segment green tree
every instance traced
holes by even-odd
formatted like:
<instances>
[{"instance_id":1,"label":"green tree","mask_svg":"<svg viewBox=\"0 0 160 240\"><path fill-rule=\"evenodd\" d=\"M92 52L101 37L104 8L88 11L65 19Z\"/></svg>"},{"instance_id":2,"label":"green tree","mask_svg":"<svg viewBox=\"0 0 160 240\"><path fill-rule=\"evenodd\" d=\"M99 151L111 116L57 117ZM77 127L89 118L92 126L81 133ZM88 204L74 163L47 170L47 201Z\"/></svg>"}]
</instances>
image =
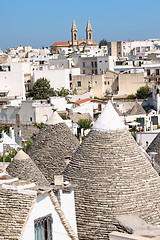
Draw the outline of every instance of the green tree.
<instances>
[{"instance_id":1,"label":"green tree","mask_svg":"<svg viewBox=\"0 0 160 240\"><path fill-rule=\"evenodd\" d=\"M2 67L1 65L0 67L0 71L5 71Z\"/></svg>"},{"instance_id":2,"label":"green tree","mask_svg":"<svg viewBox=\"0 0 160 240\"><path fill-rule=\"evenodd\" d=\"M41 99L46 99L50 96L56 96L56 93L54 89L52 87L51 89L50 82L45 78L40 78L34 83L33 88L31 93L31 97L32 96L34 100Z\"/></svg>"},{"instance_id":3,"label":"green tree","mask_svg":"<svg viewBox=\"0 0 160 240\"><path fill-rule=\"evenodd\" d=\"M40 128L40 130L44 127L45 123L41 122L37 124L36 125L39 130Z\"/></svg>"},{"instance_id":4,"label":"green tree","mask_svg":"<svg viewBox=\"0 0 160 240\"><path fill-rule=\"evenodd\" d=\"M99 44L99 48L101 48L101 46L106 46L107 44L107 40L103 39L102 39Z\"/></svg>"},{"instance_id":5,"label":"green tree","mask_svg":"<svg viewBox=\"0 0 160 240\"><path fill-rule=\"evenodd\" d=\"M65 97L72 94L69 90L64 88L63 86L61 89L58 89L55 91L57 96L60 96Z\"/></svg>"},{"instance_id":6,"label":"green tree","mask_svg":"<svg viewBox=\"0 0 160 240\"><path fill-rule=\"evenodd\" d=\"M144 99L148 97L148 96L152 91L150 87L146 86L144 86L140 87L137 91L136 96L138 99Z\"/></svg>"},{"instance_id":7,"label":"green tree","mask_svg":"<svg viewBox=\"0 0 160 240\"><path fill-rule=\"evenodd\" d=\"M136 96L133 94L131 94L127 96L126 99L136 99Z\"/></svg>"},{"instance_id":8,"label":"green tree","mask_svg":"<svg viewBox=\"0 0 160 240\"><path fill-rule=\"evenodd\" d=\"M142 119L140 118L136 118L136 120L134 120L138 123L142 124Z\"/></svg>"},{"instance_id":9,"label":"green tree","mask_svg":"<svg viewBox=\"0 0 160 240\"><path fill-rule=\"evenodd\" d=\"M23 141L23 149L22 150L27 153L27 152L29 149L33 142L33 140L31 139L27 139L27 141L26 139L24 143Z\"/></svg>"},{"instance_id":10,"label":"green tree","mask_svg":"<svg viewBox=\"0 0 160 240\"><path fill-rule=\"evenodd\" d=\"M90 129L92 127L91 124L92 120L90 119L80 119L78 122L79 127L84 129L85 130Z\"/></svg>"},{"instance_id":11,"label":"green tree","mask_svg":"<svg viewBox=\"0 0 160 240\"><path fill-rule=\"evenodd\" d=\"M58 89L55 91L57 96L66 97L64 98L68 101L66 102L70 102L70 97L69 99L68 95L72 95L73 94L69 91L71 90L66 89L63 87L60 89Z\"/></svg>"},{"instance_id":12,"label":"green tree","mask_svg":"<svg viewBox=\"0 0 160 240\"><path fill-rule=\"evenodd\" d=\"M17 152L15 149L11 149L8 153L6 153L2 156L0 156L0 162L11 162L11 159L15 157L14 156L18 153Z\"/></svg>"}]
</instances>

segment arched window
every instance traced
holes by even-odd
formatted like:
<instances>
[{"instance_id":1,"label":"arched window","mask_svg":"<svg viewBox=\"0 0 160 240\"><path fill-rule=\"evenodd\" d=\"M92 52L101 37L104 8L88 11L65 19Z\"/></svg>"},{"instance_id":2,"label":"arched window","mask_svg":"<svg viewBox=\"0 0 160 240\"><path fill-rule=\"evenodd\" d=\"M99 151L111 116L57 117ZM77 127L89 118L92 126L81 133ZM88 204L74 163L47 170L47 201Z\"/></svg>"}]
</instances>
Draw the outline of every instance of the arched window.
<instances>
[{"instance_id":1,"label":"arched window","mask_svg":"<svg viewBox=\"0 0 160 240\"><path fill-rule=\"evenodd\" d=\"M92 38L91 33L89 33L89 40L93 39Z\"/></svg>"},{"instance_id":2,"label":"arched window","mask_svg":"<svg viewBox=\"0 0 160 240\"><path fill-rule=\"evenodd\" d=\"M74 36L74 40L77 40L77 37L75 33Z\"/></svg>"}]
</instances>

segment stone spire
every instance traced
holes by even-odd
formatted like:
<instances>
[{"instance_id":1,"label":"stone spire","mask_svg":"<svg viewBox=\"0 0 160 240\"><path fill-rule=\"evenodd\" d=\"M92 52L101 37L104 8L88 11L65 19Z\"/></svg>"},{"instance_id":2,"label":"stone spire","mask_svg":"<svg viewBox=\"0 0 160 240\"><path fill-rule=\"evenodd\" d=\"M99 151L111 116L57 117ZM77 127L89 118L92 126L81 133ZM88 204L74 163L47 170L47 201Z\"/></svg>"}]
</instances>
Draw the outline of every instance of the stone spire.
<instances>
[{"instance_id":1,"label":"stone spire","mask_svg":"<svg viewBox=\"0 0 160 240\"><path fill-rule=\"evenodd\" d=\"M86 38L89 44L89 41L92 41L92 29L89 18L88 19L86 30Z\"/></svg>"},{"instance_id":2,"label":"stone spire","mask_svg":"<svg viewBox=\"0 0 160 240\"><path fill-rule=\"evenodd\" d=\"M109 239L109 233L113 231L120 231L127 232L126 228L120 226L116 219L117 216L131 214L138 216L147 222L153 224L160 224L160 218L159 214L160 204L160 194L159 190L160 186L160 180L158 175L147 158L141 150L128 130L124 126L110 102L109 102L93 127L73 156L66 168L64 172L64 180L72 181L75 187L75 202L78 233L79 240L95 239L99 240L105 239Z\"/></svg>"},{"instance_id":3,"label":"stone spire","mask_svg":"<svg viewBox=\"0 0 160 240\"><path fill-rule=\"evenodd\" d=\"M89 18L88 17L87 28L86 26L86 31L92 31L92 29Z\"/></svg>"},{"instance_id":4,"label":"stone spire","mask_svg":"<svg viewBox=\"0 0 160 240\"><path fill-rule=\"evenodd\" d=\"M73 19L72 28L71 27L71 32L77 31L78 32L75 21L75 19Z\"/></svg>"}]
</instances>

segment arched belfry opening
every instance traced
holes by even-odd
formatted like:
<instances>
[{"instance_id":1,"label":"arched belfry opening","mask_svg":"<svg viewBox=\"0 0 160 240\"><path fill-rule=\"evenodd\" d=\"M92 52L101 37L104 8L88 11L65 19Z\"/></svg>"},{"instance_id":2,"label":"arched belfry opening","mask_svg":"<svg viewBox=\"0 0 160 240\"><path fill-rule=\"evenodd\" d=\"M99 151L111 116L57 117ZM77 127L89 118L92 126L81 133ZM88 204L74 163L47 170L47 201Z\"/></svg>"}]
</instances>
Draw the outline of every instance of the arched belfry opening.
<instances>
[{"instance_id":1,"label":"arched belfry opening","mask_svg":"<svg viewBox=\"0 0 160 240\"><path fill-rule=\"evenodd\" d=\"M75 22L74 18L73 20L73 25L72 23L71 33L72 45L75 45L75 41L79 40L78 39L78 32Z\"/></svg>"}]
</instances>

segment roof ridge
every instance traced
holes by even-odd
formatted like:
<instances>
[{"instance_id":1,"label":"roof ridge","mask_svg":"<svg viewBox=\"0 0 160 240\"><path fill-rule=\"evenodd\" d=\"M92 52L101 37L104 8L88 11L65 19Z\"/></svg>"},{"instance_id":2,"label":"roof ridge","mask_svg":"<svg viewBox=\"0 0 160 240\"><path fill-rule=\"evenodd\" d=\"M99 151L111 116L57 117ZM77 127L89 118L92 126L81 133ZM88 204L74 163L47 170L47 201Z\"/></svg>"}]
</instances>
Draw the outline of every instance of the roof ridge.
<instances>
[{"instance_id":1,"label":"roof ridge","mask_svg":"<svg viewBox=\"0 0 160 240\"><path fill-rule=\"evenodd\" d=\"M61 221L65 228L69 236L72 240L78 240L78 238L75 233L70 224L63 211L62 210L62 209L54 193L52 192L54 191L50 191L49 194L51 199L56 211L58 214L61 220Z\"/></svg>"}]
</instances>

